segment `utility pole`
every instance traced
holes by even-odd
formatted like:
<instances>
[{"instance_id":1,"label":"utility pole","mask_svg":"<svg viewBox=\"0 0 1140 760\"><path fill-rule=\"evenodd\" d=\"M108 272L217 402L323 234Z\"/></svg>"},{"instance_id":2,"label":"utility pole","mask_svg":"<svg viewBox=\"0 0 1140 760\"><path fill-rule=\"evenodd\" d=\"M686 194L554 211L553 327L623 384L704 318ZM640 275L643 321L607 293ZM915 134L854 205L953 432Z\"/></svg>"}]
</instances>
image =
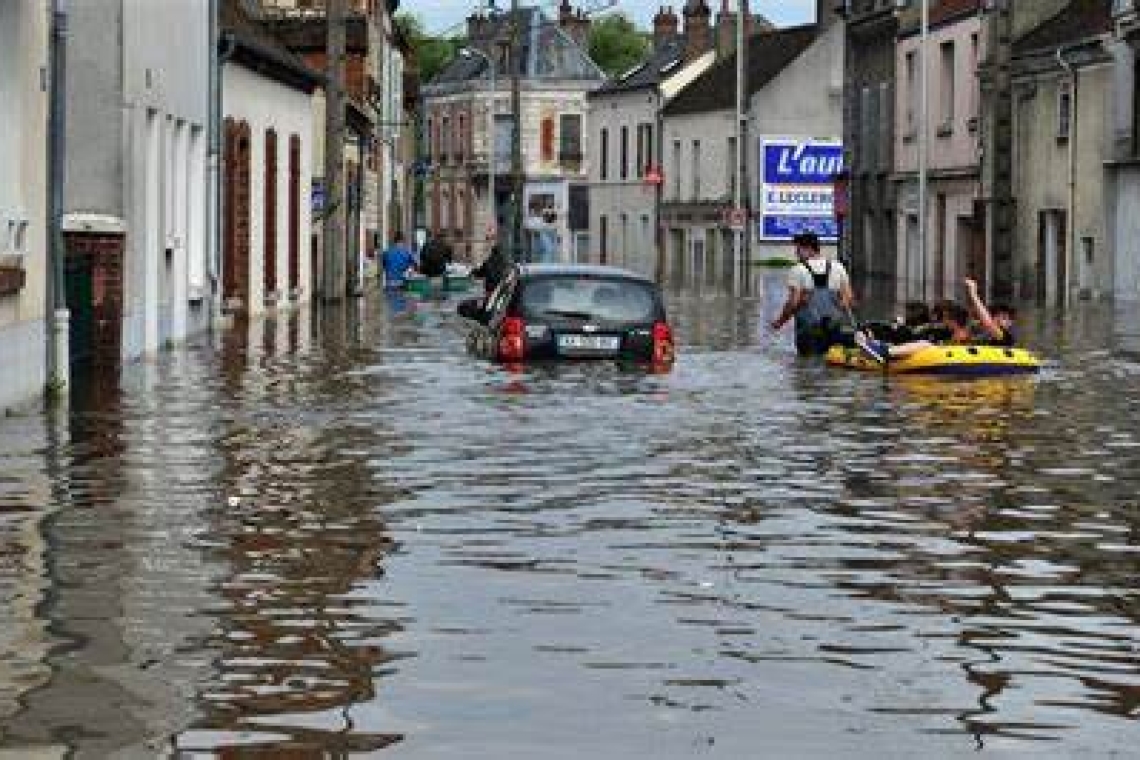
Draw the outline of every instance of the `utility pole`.
<instances>
[{"instance_id":1,"label":"utility pole","mask_svg":"<svg viewBox=\"0 0 1140 760\"><path fill-rule=\"evenodd\" d=\"M921 288L919 298L925 302L928 296L927 291L928 269L927 265L928 213L927 205L928 181L929 98L929 0L919 0L921 6L920 33L920 103L918 149L918 215L919 219L918 242L918 252ZM943 294L939 293L936 297L941 298Z\"/></svg>"},{"instance_id":2,"label":"utility pole","mask_svg":"<svg viewBox=\"0 0 1140 760\"><path fill-rule=\"evenodd\" d=\"M745 207L745 183L747 179L747 121L746 98L747 89L746 38L745 30L747 5L743 0L739 0L736 22L736 164L737 180L734 184L733 213L738 215ZM734 231L735 255L739 285L742 292L747 292L750 275L750 264L746 248L750 219L746 213L742 228Z\"/></svg>"},{"instance_id":3,"label":"utility pole","mask_svg":"<svg viewBox=\"0 0 1140 760\"><path fill-rule=\"evenodd\" d=\"M523 260L523 213L524 209L523 192L522 129L521 84L522 69L521 18L518 0L512 0L511 9L511 36L509 53L511 73L512 141L512 212L511 241L512 257L516 262Z\"/></svg>"},{"instance_id":4,"label":"utility pole","mask_svg":"<svg viewBox=\"0 0 1140 760\"><path fill-rule=\"evenodd\" d=\"M339 299L345 295L346 284L344 276L346 269L346 197L343 179L343 162L345 143L345 98L346 0L326 0L326 62L327 78L326 91L324 184L325 188L323 228L324 253L323 258L322 296L326 301Z\"/></svg>"},{"instance_id":5,"label":"utility pole","mask_svg":"<svg viewBox=\"0 0 1140 760\"><path fill-rule=\"evenodd\" d=\"M989 280L991 298L1008 301L1014 294L1015 279L1013 249L1014 245L1016 204L1013 185L1013 136L1012 51L1013 17L1012 2L997 2L986 16L989 48L982 78L983 106L984 163L988 174L991 216L989 241L992 270ZM1074 97L1071 114L1076 118ZM1070 146L1076 137L1070 134Z\"/></svg>"}]
</instances>

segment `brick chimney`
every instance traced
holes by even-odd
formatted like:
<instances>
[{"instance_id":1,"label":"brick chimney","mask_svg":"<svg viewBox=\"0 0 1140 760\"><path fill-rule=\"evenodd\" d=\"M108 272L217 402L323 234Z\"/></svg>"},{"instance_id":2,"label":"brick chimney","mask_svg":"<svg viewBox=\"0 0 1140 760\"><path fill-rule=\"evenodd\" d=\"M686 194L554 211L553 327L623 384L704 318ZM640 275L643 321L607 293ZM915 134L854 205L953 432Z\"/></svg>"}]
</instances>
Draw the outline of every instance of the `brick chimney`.
<instances>
[{"instance_id":1,"label":"brick chimney","mask_svg":"<svg viewBox=\"0 0 1140 760\"><path fill-rule=\"evenodd\" d=\"M679 19L671 6L660 6L658 11L653 20L653 41L654 49L657 50L677 39L679 32Z\"/></svg>"},{"instance_id":2,"label":"brick chimney","mask_svg":"<svg viewBox=\"0 0 1140 760\"><path fill-rule=\"evenodd\" d=\"M569 0L562 0L559 7L559 27L569 35L580 48L589 49L589 35L592 21L582 12L575 10Z\"/></svg>"},{"instance_id":3,"label":"brick chimney","mask_svg":"<svg viewBox=\"0 0 1140 760\"><path fill-rule=\"evenodd\" d=\"M480 13L476 12L467 17L467 39L470 44L475 47L482 47L487 41L487 37L490 32L489 25L489 20Z\"/></svg>"},{"instance_id":4,"label":"brick chimney","mask_svg":"<svg viewBox=\"0 0 1140 760\"><path fill-rule=\"evenodd\" d=\"M686 62L696 59L713 48L713 40L711 22L711 11L705 0L688 0L683 12L684 18L685 58Z\"/></svg>"}]
</instances>

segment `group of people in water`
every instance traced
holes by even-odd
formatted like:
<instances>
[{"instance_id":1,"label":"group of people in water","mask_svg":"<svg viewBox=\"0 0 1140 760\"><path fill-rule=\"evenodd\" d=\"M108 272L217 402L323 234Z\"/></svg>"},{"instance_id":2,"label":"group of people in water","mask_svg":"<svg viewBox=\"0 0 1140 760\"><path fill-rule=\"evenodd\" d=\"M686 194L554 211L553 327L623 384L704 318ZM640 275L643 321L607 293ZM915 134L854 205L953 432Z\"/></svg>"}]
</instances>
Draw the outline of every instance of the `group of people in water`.
<instances>
[{"instance_id":1,"label":"group of people in water","mask_svg":"<svg viewBox=\"0 0 1140 760\"><path fill-rule=\"evenodd\" d=\"M394 289L403 287L410 275L417 272L425 277L432 278L442 277L454 259L453 251L443 236L438 231L432 233L422 247L417 256L408 245L406 236L399 231L393 236L391 245L382 252L380 262L386 288Z\"/></svg>"},{"instance_id":2,"label":"group of people in water","mask_svg":"<svg viewBox=\"0 0 1140 760\"><path fill-rule=\"evenodd\" d=\"M948 300L929 305L922 302L908 302L902 322L870 325L860 324L853 315L854 297L848 273L842 263L829 259L822 253L818 237L812 233L802 233L794 239L798 262L788 273L788 297L778 317L771 324L772 329L779 330L788 322L794 320L797 351L802 355L825 354L833 345L856 346L876 361L883 363L908 357L938 344L1010 346L1016 345L1014 308L1005 304L986 307L974 279L963 279L967 300L966 304Z\"/></svg>"},{"instance_id":3,"label":"group of people in water","mask_svg":"<svg viewBox=\"0 0 1140 760\"><path fill-rule=\"evenodd\" d=\"M428 278L442 277L454 261L454 253L447 241L439 232L433 232L421 248L417 257L409 246L406 236L398 231L393 237L390 245L381 253L380 266L384 284L387 289L398 289L404 287L409 277L416 272ZM472 276L483 280L487 293L491 293L509 273L511 261L503 249L496 244L482 263L471 272Z\"/></svg>"}]
</instances>

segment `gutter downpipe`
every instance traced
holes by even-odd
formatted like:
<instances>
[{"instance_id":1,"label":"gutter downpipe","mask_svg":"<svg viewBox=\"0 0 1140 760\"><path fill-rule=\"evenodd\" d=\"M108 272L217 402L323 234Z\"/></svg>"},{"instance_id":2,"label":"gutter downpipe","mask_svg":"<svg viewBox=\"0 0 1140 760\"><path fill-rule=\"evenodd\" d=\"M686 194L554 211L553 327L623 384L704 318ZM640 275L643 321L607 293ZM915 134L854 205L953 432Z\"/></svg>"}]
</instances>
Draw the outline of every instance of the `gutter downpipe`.
<instances>
[{"instance_id":1,"label":"gutter downpipe","mask_svg":"<svg viewBox=\"0 0 1140 760\"><path fill-rule=\"evenodd\" d=\"M1070 104L1070 118L1068 144L1067 233L1064 289L1059 295L1059 305L1063 307L1068 306L1072 289L1073 266L1076 259L1075 250L1077 237L1076 228L1076 173L1077 165L1076 148L1078 137L1079 74L1075 68L1065 57L1066 52L1077 47L1063 45L1056 50L1056 58L1059 65L1066 73L1069 79L1071 91Z\"/></svg>"},{"instance_id":2,"label":"gutter downpipe","mask_svg":"<svg viewBox=\"0 0 1140 760\"><path fill-rule=\"evenodd\" d=\"M48 297L49 320L47 396L55 398L65 398L68 391L70 368L69 336L70 330L70 315L67 306L65 264L65 244L63 235L64 187L66 176L66 45L68 33L67 14L67 0L52 0L50 65L51 69L51 82L48 149L49 183L48 203L50 242L50 273Z\"/></svg>"},{"instance_id":3,"label":"gutter downpipe","mask_svg":"<svg viewBox=\"0 0 1140 760\"><path fill-rule=\"evenodd\" d=\"M663 110L666 104L664 93L660 83L656 89L656 135L655 154L654 158L658 173L662 179L656 185L654 195L654 236L656 248L655 280L659 285L664 286L668 277L667 266L667 239L663 224L662 213L663 208L664 170L663 164L665 135Z\"/></svg>"},{"instance_id":4,"label":"gutter downpipe","mask_svg":"<svg viewBox=\"0 0 1140 760\"><path fill-rule=\"evenodd\" d=\"M215 325L220 322L223 307L220 274L222 270L222 238L221 227L222 203L220 179L221 150L222 98L221 74L224 63L232 57L235 47L234 40L227 38L223 49L219 18L219 0L210 0L210 47L211 55L209 88L210 95L208 175L207 184L209 219L208 226L212 249L208 258L209 269L208 273L212 294L211 322Z\"/></svg>"}]
</instances>

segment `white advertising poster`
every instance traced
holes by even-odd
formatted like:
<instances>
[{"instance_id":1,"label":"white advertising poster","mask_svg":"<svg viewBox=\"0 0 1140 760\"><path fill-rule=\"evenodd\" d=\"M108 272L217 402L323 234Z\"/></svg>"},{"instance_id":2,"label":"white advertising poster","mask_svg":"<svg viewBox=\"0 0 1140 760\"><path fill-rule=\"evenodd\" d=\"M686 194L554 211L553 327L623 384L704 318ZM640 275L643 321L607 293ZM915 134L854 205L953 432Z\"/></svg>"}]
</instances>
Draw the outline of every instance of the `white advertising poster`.
<instances>
[{"instance_id":1,"label":"white advertising poster","mask_svg":"<svg viewBox=\"0 0 1140 760\"><path fill-rule=\"evenodd\" d=\"M789 240L800 232L815 232L822 240L833 242L838 239L839 227L834 214L834 183L837 175L844 171L842 143L836 140L817 140L805 138L766 138L761 141L759 174L760 178L760 217L757 223L759 238L770 241Z\"/></svg>"}]
</instances>

